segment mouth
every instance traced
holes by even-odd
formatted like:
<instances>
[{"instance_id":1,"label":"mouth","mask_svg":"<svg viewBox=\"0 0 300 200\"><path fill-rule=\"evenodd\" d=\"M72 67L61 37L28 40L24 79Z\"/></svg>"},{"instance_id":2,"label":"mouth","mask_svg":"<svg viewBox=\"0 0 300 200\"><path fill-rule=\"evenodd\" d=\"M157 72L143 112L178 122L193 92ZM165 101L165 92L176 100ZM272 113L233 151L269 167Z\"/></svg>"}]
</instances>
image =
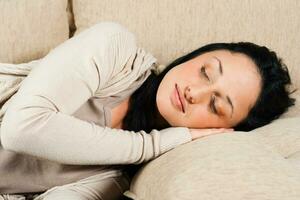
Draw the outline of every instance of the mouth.
<instances>
[{"instance_id":1,"label":"mouth","mask_svg":"<svg viewBox=\"0 0 300 200\"><path fill-rule=\"evenodd\" d=\"M181 106L182 112L185 113L185 106L183 97L179 88L177 84L178 83L175 83L175 87L177 92L177 96L178 95Z\"/></svg>"}]
</instances>

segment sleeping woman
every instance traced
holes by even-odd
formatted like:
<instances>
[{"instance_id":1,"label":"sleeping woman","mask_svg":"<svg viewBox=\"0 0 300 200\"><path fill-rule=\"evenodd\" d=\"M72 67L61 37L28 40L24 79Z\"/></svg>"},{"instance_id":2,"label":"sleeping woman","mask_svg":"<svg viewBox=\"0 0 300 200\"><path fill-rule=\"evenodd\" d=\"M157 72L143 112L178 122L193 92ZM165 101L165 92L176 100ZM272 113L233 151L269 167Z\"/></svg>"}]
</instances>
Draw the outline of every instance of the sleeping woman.
<instances>
[{"instance_id":1,"label":"sleeping woman","mask_svg":"<svg viewBox=\"0 0 300 200\"><path fill-rule=\"evenodd\" d=\"M44 199L48 200L65 199L81 200L94 199L112 200L121 199L123 193L128 189L132 175L125 169L125 165L136 165L145 163L178 146L202 137L222 133L235 133L232 131L249 131L267 124L278 117L294 104L294 99L289 97L290 91L285 87L291 83L288 70L274 52L265 47L246 42L232 43L215 43L206 45L173 61L163 69L159 67L157 59L143 49L137 46L134 35L120 24L112 22L101 22L81 32L58 46L42 58L23 81L18 91L14 94L2 120L1 129L0 164L0 192L4 199L13 194L37 194L36 200Z\"/></svg>"}]
</instances>

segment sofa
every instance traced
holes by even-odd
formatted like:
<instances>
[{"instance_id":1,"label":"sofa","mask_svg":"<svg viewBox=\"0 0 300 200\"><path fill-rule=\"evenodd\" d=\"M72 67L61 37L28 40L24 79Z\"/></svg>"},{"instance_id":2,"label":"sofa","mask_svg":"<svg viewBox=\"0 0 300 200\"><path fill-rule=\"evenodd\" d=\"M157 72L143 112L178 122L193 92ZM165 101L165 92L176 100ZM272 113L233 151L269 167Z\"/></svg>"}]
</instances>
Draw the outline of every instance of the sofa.
<instances>
[{"instance_id":1,"label":"sofa","mask_svg":"<svg viewBox=\"0 0 300 200\"><path fill-rule=\"evenodd\" d=\"M278 53L289 69L292 81L291 90L299 88L291 96L296 99L296 104L280 117L269 124L248 132L236 131L232 134L219 134L195 140L177 147L142 165L133 178L130 187L124 194L128 199L143 200L292 200L300 200L300 55L300 17L299 13L300 1L296 0L189 0L131 0L125 1L117 0L0 0L0 63L24 63L41 58L58 45L73 36L96 23L103 21L115 21L125 26L135 34L139 45L154 55L160 63L166 65L176 58L208 43L217 42L227 42L248 41L266 46Z\"/></svg>"}]
</instances>

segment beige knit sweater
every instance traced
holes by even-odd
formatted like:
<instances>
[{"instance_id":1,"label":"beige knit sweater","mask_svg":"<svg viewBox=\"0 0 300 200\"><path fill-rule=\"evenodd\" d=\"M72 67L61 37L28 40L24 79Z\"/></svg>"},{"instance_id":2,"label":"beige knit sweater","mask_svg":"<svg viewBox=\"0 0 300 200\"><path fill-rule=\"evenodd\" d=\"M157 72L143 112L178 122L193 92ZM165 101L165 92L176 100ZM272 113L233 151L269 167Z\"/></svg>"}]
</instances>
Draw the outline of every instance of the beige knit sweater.
<instances>
[{"instance_id":1,"label":"beige knit sweater","mask_svg":"<svg viewBox=\"0 0 300 200\"><path fill-rule=\"evenodd\" d=\"M12 96L4 114L1 126L0 171L0 193L31 192L41 191L56 185L64 184L95 174L111 165L138 164L151 160L179 145L191 141L191 136L187 127L173 127L161 130L152 130L149 134L144 131L135 132L111 128L110 109L133 93L146 79L156 64L156 60L152 55L137 47L134 35L121 25L111 22L103 22L95 25L66 41L51 51L42 59L31 63L33 67L27 77L22 81L17 93Z\"/></svg>"}]
</instances>

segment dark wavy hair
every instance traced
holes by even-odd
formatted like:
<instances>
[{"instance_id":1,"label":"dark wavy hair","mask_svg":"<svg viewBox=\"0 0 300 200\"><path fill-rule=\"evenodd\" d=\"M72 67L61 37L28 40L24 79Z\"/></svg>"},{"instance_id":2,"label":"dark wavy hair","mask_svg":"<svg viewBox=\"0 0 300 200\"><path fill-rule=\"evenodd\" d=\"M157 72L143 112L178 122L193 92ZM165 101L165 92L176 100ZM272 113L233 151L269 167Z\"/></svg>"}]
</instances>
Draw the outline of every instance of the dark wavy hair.
<instances>
[{"instance_id":1,"label":"dark wavy hair","mask_svg":"<svg viewBox=\"0 0 300 200\"><path fill-rule=\"evenodd\" d=\"M250 42L239 42L237 43L214 43L203 46L183 56L178 58L166 66L166 68L158 75L151 73L147 79L133 94L130 98L128 112L123 121L123 129L127 130L138 131L143 130L148 133L153 129L160 130L171 126L162 117L159 113L156 104L156 95L159 84L167 72L174 67L194 58L206 52L217 50L227 50L233 53L241 53L249 57L256 65L259 73L262 79L261 91L255 104L249 112L246 118L233 127L237 131L250 131L254 129L265 125L278 118L282 114L291 106L295 104L295 99L288 96L295 91L289 93L287 86L291 84L291 80L289 74L288 69L282 61L282 59L277 56L275 52L268 49L267 47L258 45Z\"/></svg>"}]
</instances>

